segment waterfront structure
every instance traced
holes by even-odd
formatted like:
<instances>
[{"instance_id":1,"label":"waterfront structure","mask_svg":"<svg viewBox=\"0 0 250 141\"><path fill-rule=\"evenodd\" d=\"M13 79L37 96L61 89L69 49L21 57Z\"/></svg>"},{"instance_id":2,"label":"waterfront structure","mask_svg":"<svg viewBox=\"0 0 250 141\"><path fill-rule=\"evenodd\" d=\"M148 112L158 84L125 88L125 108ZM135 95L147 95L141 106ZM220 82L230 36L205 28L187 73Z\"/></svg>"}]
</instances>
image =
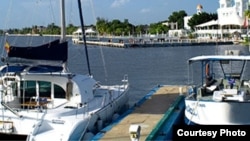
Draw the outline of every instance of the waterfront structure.
<instances>
[{"instance_id":1,"label":"waterfront structure","mask_svg":"<svg viewBox=\"0 0 250 141\"><path fill-rule=\"evenodd\" d=\"M88 28L85 30L86 40L90 41L88 40L93 41L98 41L99 39L98 34L97 30L96 32L93 28ZM84 42L83 37L82 30L80 26L76 31L73 32L72 37L72 42L76 44L82 43Z\"/></svg>"},{"instance_id":2,"label":"waterfront structure","mask_svg":"<svg viewBox=\"0 0 250 141\"><path fill-rule=\"evenodd\" d=\"M196 26L195 29L195 34L198 39L237 39L239 38L241 34L246 34L247 30L245 26L244 28L244 23L245 19L244 12L249 8L248 4L250 0L219 0L219 7L217 10L218 19L216 20L209 21ZM188 16L184 18L184 26L186 30L190 30L190 27L187 25L188 21L192 16ZM198 6L197 4L197 14L202 11L203 6L199 4Z\"/></svg>"}]
</instances>

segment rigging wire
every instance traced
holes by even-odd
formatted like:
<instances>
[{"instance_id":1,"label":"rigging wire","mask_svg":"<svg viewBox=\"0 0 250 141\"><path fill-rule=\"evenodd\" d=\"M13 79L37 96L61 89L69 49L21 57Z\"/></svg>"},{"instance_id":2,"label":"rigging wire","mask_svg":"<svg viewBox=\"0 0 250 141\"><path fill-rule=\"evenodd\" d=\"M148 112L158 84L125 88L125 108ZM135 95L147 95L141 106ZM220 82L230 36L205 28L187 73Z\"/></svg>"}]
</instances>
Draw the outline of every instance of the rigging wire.
<instances>
[{"instance_id":1,"label":"rigging wire","mask_svg":"<svg viewBox=\"0 0 250 141\"><path fill-rule=\"evenodd\" d=\"M35 4L34 4L37 8L32 8L33 11L31 12L32 16L29 16L29 18L32 24L33 21L34 23L34 15L36 15L36 13L37 9L39 6L39 0L35 1ZM31 32L31 35L26 38L27 42L25 43L29 46L32 45L33 39L34 39L33 32L33 25L30 32Z\"/></svg>"},{"instance_id":2,"label":"rigging wire","mask_svg":"<svg viewBox=\"0 0 250 141\"><path fill-rule=\"evenodd\" d=\"M50 0L50 7L49 7L52 14L51 13L51 17L52 23L55 23L55 14L54 9L52 5L52 0ZM51 40L54 39L54 36L50 36L51 38L50 37Z\"/></svg>"},{"instance_id":3,"label":"rigging wire","mask_svg":"<svg viewBox=\"0 0 250 141\"><path fill-rule=\"evenodd\" d=\"M107 82L108 75L107 72L106 64L104 55L102 47L100 47L100 51L102 59L103 67L104 67L104 71L105 81ZM91 7L94 19L94 23L96 24L96 29L97 29L97 25L96 22L97 24L96 17L94 7L93 0L90 0ZM99 39L99 31L97 34L97 35ZM97 31L99 30L95 30Z\"/></svg>"},{"instance_id":4,"label":"rigging wire","mask_svg":"<svg viewBox=\"0 0 250 141\"><path fill-rule=\"evenodd\" d=\"M66 15L68 15L67 20L68 18L68 23L71 23L69 24L73 23L74 12L73 11L73 4L71 0L69 4L68 3L69 7L69 14Z\"/></svg>"},{"instance_id":5,"label":"rigging wire","mask_svg":"<svg viewBox=\"0 0 250 141\"><path fill-rule=\"evenodd\" d=\"M8 28L7 24L8 26L7 22L8 24L10 17L10 12L12 8L12 5L13 1L11 0L9 4L6 16L5 24L5 28L8 29ZM2 38L1 44L4 44L4 47L7 40L7 38L8 36L6 32L4 35L4 38ZM3 46L2 51L2 56L1 54L2 58L6 52L4 51L5 49Z\"/></svg>"},{"instance_id":6,"label":"rigging wire","mask_svg":"<svg viewBox=\"0 0 250 141\"><path fill-rule=\"evenodd\" d=\"M93 15L94 21L96 24L96 16L94 8L94 5L92 0L90 0L91 8Z\"/></svg>"}]
</instances>

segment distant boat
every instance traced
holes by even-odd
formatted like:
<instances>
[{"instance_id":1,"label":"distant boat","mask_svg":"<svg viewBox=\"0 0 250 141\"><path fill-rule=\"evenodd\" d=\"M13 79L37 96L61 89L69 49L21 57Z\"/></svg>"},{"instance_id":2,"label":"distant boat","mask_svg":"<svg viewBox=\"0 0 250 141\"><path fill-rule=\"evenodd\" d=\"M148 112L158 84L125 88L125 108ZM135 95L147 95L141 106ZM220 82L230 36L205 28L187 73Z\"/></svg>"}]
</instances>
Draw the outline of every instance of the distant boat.
<instances>
[{"instance_id":1,"label":"distant boat","mask_svg":"<svg viewBox=\"0 0 250 141\"><path fill-rule=\"evenodd\" d=\"M39 46L14 46L7 42L5 43L6 57L2 58L4 65L0 67L1 76L0 77L0 136L1 140L17 140L24 139L28 141L63 141L88 140L103 127L106 122L112 121L127 104L128 100L128 91L129 87L128 78L126 74L120 85L117 84L104 86L93 78L90 71L87 75L77 74L72 73L67 69L68 51L68 43L65 37L65 26L62 21L62 33L61 38ZM62 16L64 18L64 0L61 0ZM81 5L79 0L77 4ZM86 56L88 54L86 50Z\"/></svg>"},{"instance_id":2,"label":"distant boat","mask_svg":"<svg viewBox=\"0 0 250 141\"><path fill-rule=\"evenodd\" d=\"M94 28L89 28L85 30L85 34L87 42L88 41L99 41L98 32L94 30L92 29ZM78 28L74 33L73 31L72 38L72 42L75 44L80 44L84 43L83 38L82 28Z\"/></svg>"},{"instance_id":3,"label":"distant boat","mask_svg":"<svg viewBox=\"0 0 250 141\"><path fill-rule=\"evenodd\" d=\"M199 71L201 74L200 80L202 81L198 84L191 85L188 91L189 93L185 99L185 120L187 124L210 125L250 125L250 114L249 110L250 104L250 80L244 77L244 72L246 67L250 60L250 56L238 55L228 55L224 55L198 56L188 59L189 69L194 71L189 71L190 77L190 81ZM201 68L200 71L193 67Z\"/></svg>"}]
</instances>

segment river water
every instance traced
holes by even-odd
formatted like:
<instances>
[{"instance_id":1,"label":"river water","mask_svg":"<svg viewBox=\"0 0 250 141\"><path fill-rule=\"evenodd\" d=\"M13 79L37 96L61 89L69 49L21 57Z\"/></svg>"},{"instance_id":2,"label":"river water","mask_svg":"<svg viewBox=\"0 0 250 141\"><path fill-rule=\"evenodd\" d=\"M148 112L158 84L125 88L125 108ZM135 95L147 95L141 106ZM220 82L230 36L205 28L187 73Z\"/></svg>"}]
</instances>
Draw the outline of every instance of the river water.
<instances>
[{"instance_id":1,"label":"river water","mask_svg":"<svg viewBox=\"0 0 250 141\"><path fill-rule=\"evenodd\" d=\"M249 47L237 45L217 45L215 46L191 46L169 47L160 47L138 48L117 48L111 47L89 46L88 47L90 66L91 73L95 79L99 81L103 84L116 84L120 83L124 75L127 74L129 79L130 87L129 93L130 97L129 103L132 105L139 100L157 85L186 85L188 82L188 75L187 59L199 55L203 55L224 54L225 50L240 50L241 54L249 55ZM69 38L69 50L68 67L72 72L86 74L88 73L84 45L74 45ZM20 44L28 41L33 44L39 44L41 41L44 42L52 37L33 37L29 39L26 37L9 37L8 40L11 44ZM0 44L4 46L3 37Z\"/></svg>"}]
</instances>

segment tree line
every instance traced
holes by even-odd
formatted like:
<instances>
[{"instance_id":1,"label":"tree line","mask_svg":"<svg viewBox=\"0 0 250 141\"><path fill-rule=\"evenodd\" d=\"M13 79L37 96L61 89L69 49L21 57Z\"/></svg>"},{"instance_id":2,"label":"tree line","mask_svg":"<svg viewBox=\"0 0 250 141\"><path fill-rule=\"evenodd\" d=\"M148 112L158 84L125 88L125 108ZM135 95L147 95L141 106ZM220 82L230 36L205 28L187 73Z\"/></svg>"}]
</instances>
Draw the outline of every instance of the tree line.
<instances>
[{"instance_id":1,"label":"tree line","mask_svg":"<svg viewBox=\"0 0 250 141\"><path fill-rule=\"evenodd\" d=\"M176 11L171 14L168 18L167 20L149 24L150 25L134 25L130 23L128 19L124 19L124 21L121 21L117 19L110 21L106 19L98 17L97 20L96 25L89 25L85 27L91 27L97 31L100 35L105 35L126 36L130 35L147 34L166 34L172 28L168 25L162 23L177 23L177 29L184 29L184 17L188 15L187 14L184 10L179 10L181 11ZM56 35L60 34L60 27L54 23L50 23L47 27L39 26L36 25L31 27L27 27L20 29L16 29L0 30L1 35L2 34L6 33L13 34L41 34L39 35L48 34ZM216 20L217 18L217 13L209 13L203 12L198 14L194 14L190 20L189 20L188 24L191 28L191 31L193 31L195 26L199 24L204 23L211 20ZM68 24L66 28L66 34L70 35L80 27L72 24Z\"/></svg>"}]
</instances>

